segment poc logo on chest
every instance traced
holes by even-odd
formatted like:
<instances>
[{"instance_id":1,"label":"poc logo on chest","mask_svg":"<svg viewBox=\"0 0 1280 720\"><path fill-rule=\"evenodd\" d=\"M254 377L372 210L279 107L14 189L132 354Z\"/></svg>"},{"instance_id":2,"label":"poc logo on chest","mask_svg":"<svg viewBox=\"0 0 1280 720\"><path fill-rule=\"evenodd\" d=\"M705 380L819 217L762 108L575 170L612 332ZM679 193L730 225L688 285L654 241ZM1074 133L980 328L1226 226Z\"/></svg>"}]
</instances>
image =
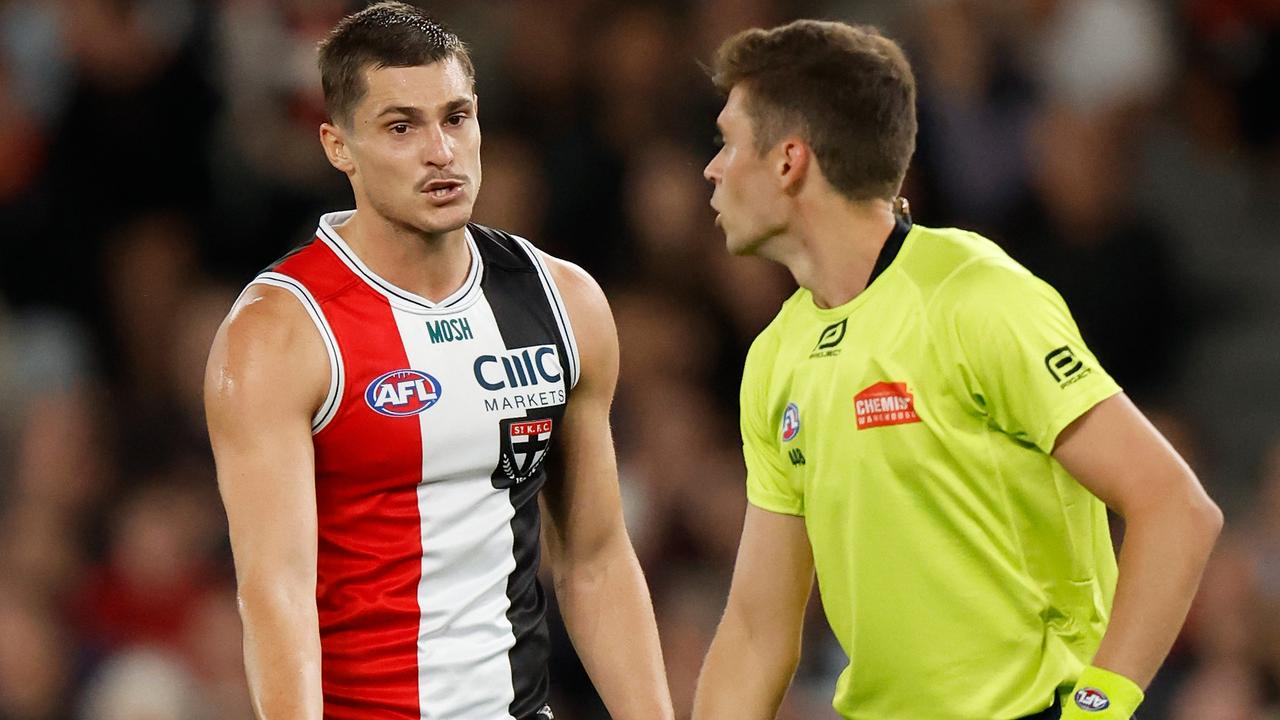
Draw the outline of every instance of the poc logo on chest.
<instances>
[{"instance_id":1,"label":"poc logo on chest","mask_svg":"<svg viewBox=\"0 0 1280 720\"><path fill-rule=\"evenodd\" d=\"M499 355L481 355L474 360L473 368L476 381L487 390L496 391L508 388L520 388L536 386L545 383L553 384L560 381L563 376L555 345L541 345L511 350Z\"/></svg>"},{"instance_id":2,"label":"poc logo on chest","mask_svg":"<svg viewBox=\"0 0 1280 720\"><path fill-rule=\"evenodd\" d=\"M371 409L383 415L393 417L403 417L416 415L428 409L439 401L441 394L441 386L438 380L427 373L410 369L402 369L385 373L374 380L368 387L365 394L366 402Z\"/></svg>"}]
</instances>

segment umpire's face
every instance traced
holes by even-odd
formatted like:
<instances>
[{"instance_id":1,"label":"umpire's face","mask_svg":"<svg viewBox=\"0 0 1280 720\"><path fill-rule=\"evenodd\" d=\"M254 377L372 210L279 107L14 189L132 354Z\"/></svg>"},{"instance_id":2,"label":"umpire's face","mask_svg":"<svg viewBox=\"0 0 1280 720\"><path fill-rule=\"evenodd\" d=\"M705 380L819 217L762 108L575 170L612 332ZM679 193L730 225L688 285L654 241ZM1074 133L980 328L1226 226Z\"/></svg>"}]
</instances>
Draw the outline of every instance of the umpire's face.
<instances>
[{"instance_id":1,"label":"umpire's face","mask_svg":"<svg viewBox=\"0 0 1280 720\"><path fill-rule=\"evenodd\" d=\"M716 224L725 232L727 249L735 255L758 254L765 243L785 229L787 213L787 191L774 166L778 159L772 148L761 153L757 145L752 119L748 114L749 90L742 85L736 85L731 91L717 122L722 145L716 155L704 169L704 177L714 185L711 206L717 213Z\"/></svg>"}]
</instances>

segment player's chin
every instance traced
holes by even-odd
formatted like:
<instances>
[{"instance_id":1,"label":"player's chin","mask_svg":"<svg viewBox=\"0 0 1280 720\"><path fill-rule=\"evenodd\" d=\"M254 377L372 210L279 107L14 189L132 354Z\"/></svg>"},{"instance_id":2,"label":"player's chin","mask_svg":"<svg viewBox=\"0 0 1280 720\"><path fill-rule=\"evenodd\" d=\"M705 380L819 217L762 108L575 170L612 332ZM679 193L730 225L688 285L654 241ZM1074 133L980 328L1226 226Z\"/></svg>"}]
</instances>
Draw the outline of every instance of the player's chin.
<instances>
[{"instance_id":1,"label":"player's chin","mask_svg":"<svg viewBox=\"0 0 1280 720\"><path fill-rule=\"evenodd\" d=\"M473 202L458 202L443 207L431 208L420 214L417 224L420 230L432 234L440 234L450 232L463 227L470 221L473 213Z\"/></svg>"}]
</instances>

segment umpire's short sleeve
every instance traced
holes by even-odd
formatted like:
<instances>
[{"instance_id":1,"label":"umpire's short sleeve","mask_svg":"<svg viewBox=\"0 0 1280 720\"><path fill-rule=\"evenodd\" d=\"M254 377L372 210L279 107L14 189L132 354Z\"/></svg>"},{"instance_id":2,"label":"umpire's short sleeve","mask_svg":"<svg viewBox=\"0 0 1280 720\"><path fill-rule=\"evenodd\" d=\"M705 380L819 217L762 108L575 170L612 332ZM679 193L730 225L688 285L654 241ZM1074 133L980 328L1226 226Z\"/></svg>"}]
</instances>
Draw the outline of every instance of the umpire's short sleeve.
<instances>
[{"instance_id":1,"label":"umpire's short sleeve","mask_svg":"<svg viewBox=\"0 0 1280 720\"><path fill-rule=\"evenodd\" d=\"M1051 453L1060 432L1099 402L1121 391L1085 344L1064 300L1053 288L1011 260L989 258L973 262L957 271L937 298L949 326L944 335L951 342L956 371L964 388L965 399L975 412L985 415L992 424L1015 438Z\"/></svg>"},{"instance_id":2,"label":"umpire's short sleeve","mask_svg":"<svg viewBox=\"0 0 1280 720\"><path fill-rule=\"evenodd\" d=\"M744 369L740 394L740 421L744 458L747 471L747 496L750 503L765 510L783 514L804 516L803 488L790 477L782 461L777 430L781 417L774 418L769 398L768 388L777 349L768 329L755 340L748 354Z\"/></svg>"}]
</instances>

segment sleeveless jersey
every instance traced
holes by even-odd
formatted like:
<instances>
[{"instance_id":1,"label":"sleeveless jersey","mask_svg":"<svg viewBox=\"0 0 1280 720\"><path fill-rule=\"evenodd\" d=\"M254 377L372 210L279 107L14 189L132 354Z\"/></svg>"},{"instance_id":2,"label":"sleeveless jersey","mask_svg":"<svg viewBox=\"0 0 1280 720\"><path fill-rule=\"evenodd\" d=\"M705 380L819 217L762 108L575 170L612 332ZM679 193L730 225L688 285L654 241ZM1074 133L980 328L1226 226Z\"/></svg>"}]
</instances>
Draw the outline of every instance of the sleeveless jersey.
<instances>
[{"instance_id":1,"label":"sleeveless jersey","mask_svg":"<svg viewBox=\"0 0 1280 720\"><path fill-rule=\"evenodd\" d=\"M389 284L364 265L333 228L350 217L351 211L322 216L316 237L256 277L253 283L284 288L298 299L320 332L330 359L330 388L313 421L318 532L317 589L325 715L330 720L365 718L487 720L547 715L549 638L544 622L545 596L537 580L540 520L536 495L546 480L543 463L579 373L579 357L565 307L544 261L527 240L472 223L465 229L472 263L464 284L448 298L434 303Z\"/></svg>"}]
</instances>

